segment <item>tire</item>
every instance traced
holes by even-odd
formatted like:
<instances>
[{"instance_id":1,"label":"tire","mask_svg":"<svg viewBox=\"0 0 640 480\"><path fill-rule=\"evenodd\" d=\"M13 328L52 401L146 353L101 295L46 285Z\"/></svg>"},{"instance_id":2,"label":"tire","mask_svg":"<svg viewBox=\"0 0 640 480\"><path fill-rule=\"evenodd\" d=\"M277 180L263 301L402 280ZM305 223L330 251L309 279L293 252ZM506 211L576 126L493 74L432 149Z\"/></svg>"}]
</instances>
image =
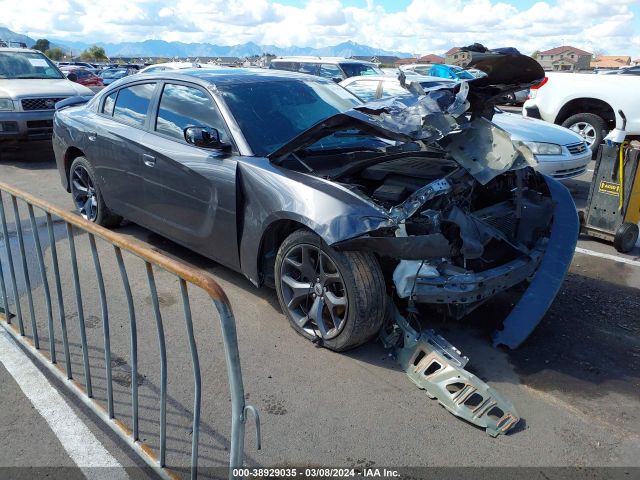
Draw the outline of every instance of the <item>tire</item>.
<instances>
[{"instance_id":1,"label":"tire","mask_svg":"<svg viewBox=\"0 0 640 480\"><path fill-rule=\"evenodd\" d=\"M96 174L90 162L84 157L80 156L75 159L72 164L69 171L69 185L74 203L80 215L87 220L107 228L114 227L121 223L122 217L112 213L104 202L100 189L96 182Z\"/></svg>"},{"instance_id":2,"label":"tire","mask_svg":"<svg viewBox=\"0 0 640 480\"><path fill-rule=\"evenodd\" d=\"M623 253L627 253L633 249L638 239L639 233L638 225L627 223L623 223L616 231L613 244L617 251Z\"/></svg>"},{"instance_id":3,"label":"tire","mask_svg":"<svg viewBox=\"0 0 640 480\"><path fill-rule=\"evenodd\" d=\"M601 143L603 143L608 128L604 119L598 115L589 113L581 113L570 116L562 124L562 126L569 129L582 136L589 146L591 150L595 153Z\"/></svg>"},{"instance_id":4,"label":"tire","mask_svg":"<svg viewBox=\"0 0 640 480\"><path fill-rule=\"evenodd\" d=\"M377 258L371 253L347 251L338 251L330 247L314 233L307 230L297 230L288 236L281 245L276 256L274 275L278 300L293 329L306 338L334 351L344 351L363 344L379 331L387 313L387 297L383 275Z\"/></svg>"}]
</instances>

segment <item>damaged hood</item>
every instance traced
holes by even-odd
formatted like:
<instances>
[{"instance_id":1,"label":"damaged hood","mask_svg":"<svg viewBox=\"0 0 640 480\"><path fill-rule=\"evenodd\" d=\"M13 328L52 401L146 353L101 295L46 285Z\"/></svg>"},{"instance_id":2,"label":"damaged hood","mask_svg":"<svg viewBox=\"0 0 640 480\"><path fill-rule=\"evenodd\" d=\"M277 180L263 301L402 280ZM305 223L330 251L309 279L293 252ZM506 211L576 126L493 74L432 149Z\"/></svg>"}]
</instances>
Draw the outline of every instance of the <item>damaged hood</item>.
<instances>
[{"instance_id":1,"label":"damaged hood","mask_svg":"<svg viewBox=\"0 0 640 480\"><path fill-rule=\"evenodd\" d=\"M455 92L448 88L425 91L420 87L409 87L407 91L417 94L388 98L366 103L327 118L311 127L267 156L273 163L278 164L290 154L310 146L322 139L339 132L353 130L381 138L405 143L416 142L442 149L479 181L484 184L507 170L535 165L535 159L529 149L520 142L513 143L510 134L490 121L495 111L495 103L507 92L518 90L532 85L544 78L544 72L538 63L530 57L509 51L508 53L473 52L470 65L482 71L483 75L470 82L459 82ZM469 122L466 112L471 113Z\"/></svg>"},{"instance_id":2,"label":"damaged hood","mask_svg":"<svg viewBox=\"0 0 640 480\"><path fill-rule=\"evenodd\" d=\"M276 164L289 154L309 146L326 137L341 131L355 130L378 137L401 142L411 142L419 140L428 143L438 140L459 127L454 117L446 111L455 97L448 91L430 93L421 97L407 96L384 99L364 104L334 115L314 125L266 156Z\"/></svg>"}]
</instances>

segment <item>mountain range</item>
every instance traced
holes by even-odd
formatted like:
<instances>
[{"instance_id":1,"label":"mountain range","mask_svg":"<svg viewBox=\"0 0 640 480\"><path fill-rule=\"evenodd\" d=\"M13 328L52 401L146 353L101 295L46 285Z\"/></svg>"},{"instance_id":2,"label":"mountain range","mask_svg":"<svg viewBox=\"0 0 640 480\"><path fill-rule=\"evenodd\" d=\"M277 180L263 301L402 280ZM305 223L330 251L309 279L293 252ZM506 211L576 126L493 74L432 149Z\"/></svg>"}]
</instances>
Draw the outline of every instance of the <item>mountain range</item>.
<instances>
[{"instance_id":1,"label":"mountain range","mask_svg":"<svg viewBox=\"0 0 640 480\"><path fill-rule=\"evenodd\" d=\"M203 57L246 57L268 53L281 56L290 55L335 56L343 57L360 56L396 56L401 58L412 57L410 53L383 50L349 41L343 42L337 45L318 48L293 46L284 48L271 45L259 45L253 42L228 46L205 43L199 43L169 42L161 40L147 40L138 42L102 43L94 43L103 48L109 57ZM74 54L78 54L93 44L84 42L52 38L48 38L51 43L52 47L59 47ZM16 33L4 27L0 27L0 39L25 42L29 47L35 44L35 40L28 36Z\"/></svg>"}]
</instances>

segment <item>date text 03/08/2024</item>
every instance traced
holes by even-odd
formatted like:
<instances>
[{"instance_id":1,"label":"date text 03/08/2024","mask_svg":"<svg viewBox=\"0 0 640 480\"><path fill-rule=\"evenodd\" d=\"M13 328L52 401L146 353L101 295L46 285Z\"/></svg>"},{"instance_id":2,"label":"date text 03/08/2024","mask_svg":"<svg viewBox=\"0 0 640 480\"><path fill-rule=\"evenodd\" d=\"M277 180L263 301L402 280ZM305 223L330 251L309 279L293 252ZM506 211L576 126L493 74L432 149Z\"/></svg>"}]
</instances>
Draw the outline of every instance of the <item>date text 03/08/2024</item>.
<instances>
[{"instance_id":1,"label":"date text 03/08/2024","mask_svg":"<svg viewBox=\"0 0 640 480\"><path fill-rule=\"evenodd\" d=\"M304 478L347 478L351 477L374 478L396 478L400 477L399 470L383 468L364 468L360 469L352 468L301 468L290 467L286 468L240 468L234 469L232 475L235 477L258 477L262 478L266 477L291 478L297 477Z\"/></svg>"}]
</instances>

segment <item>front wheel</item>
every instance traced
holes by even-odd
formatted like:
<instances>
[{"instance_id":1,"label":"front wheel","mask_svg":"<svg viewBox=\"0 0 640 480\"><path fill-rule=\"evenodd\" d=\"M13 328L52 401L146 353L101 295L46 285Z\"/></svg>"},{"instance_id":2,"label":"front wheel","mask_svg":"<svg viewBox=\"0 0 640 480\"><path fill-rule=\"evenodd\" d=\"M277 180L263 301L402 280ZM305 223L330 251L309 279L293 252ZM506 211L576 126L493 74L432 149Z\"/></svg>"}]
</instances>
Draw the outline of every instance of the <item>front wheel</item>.
<instances>
[{"instance_id":1,"label":"front wheel","mask_svg":"<svg viewBox=\"0 0 640 480\"><path fill-rule=\"evenodd\" d=\"M279 302L291 325L298 333L334 351L344 351L362 344L372 337L381 328L387 309L387 298L383 274L377 259L372 253L339 251L330 247L315 234L306 230L297 230L287 237L279 248L275 263L276 288Z\"/></svg>"},{"instance_id":2,"label":"front wheel","mask_svg":"<svg viewBox=\"0 0 640 480\"><path fill-rule=\"evenodd\" d=\"M579 134L588 145L593 152L597 151L598 147L604 140L605 134L606 136L607 126L605 120L598 115L589 113L581 113L570 116L561 125Z\"/></svg>"},{"instance_id":3,"label":"front wheel","mask_svg":"<svg viewBox=\"0 0 640 480\"><path fill-rule=\"evenodd\" d=\"M75 205L80 215L85 219L89 221L105 227L113 227L118 225L122 221L122 217L114 214L110 211L104 201L100 190L96 182L96 176L93 168L89 161L84 157L77 157L73 162L70 168L69 179L71 194Z\"/></svg>"}]
</instances>

